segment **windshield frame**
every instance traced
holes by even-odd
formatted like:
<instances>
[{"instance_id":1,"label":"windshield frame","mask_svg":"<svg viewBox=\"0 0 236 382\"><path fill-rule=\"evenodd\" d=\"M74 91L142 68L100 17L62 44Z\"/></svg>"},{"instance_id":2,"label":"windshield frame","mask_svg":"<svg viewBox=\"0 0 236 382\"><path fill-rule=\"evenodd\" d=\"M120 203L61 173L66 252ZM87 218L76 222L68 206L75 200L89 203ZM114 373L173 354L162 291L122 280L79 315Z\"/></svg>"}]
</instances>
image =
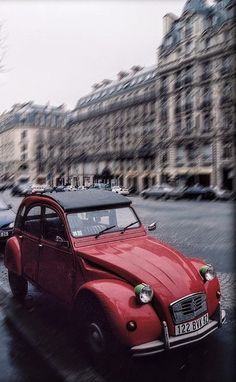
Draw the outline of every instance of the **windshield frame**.
<instances>
[{"instance_id":1,"label":"windshield frame","mask_svg":"<svg viewBox=\"0 0 236 382\"><path fill-rule=\"evenodd\" d=\"M86 209L82 211L80 210L78 211L76 210L66 213L66 218L70 234L74 239L81 239L94 237L95 239L97 235L97 233L90 234L88 235L74 236L72 232L68 217L68 215L71 215L76 213L80 213L96 211L100 211L104 210L105 211L109 209L115 209L113 210L125 208L131 209L136 219L133 220L139 223L138 227L132 227L132 226L126 230L125 231L125 232L129 232L131 230L139 229L142 227L142 223L139 218L136 212L131 205L127 206L122 206L110 208L98 208ZM121 229L109 230L106 231L101 235L112 234L124 233L123 229L125 228L123 227L119 228Z\"/></svg>"}]
</instances>

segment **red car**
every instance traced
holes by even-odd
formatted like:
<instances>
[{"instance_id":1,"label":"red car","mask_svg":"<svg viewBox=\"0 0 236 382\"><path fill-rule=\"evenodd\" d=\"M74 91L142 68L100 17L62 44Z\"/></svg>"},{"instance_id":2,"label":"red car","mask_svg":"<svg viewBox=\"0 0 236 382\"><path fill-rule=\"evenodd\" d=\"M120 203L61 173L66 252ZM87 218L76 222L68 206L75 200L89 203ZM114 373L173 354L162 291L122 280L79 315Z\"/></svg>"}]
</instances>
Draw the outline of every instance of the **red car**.
<instances>
[{"instance_id":1,"label":"red car","mask_svg":"<svg viewBox=\"0 0 236 382\"><path fill-rule=\"evenodd\" d=\"M19 207L12 237L7 241L5 253L5 265L8 269L10 286L14 296L23 299L27 293L28 281L55 296L70 307L82 338L91 352L97 355L104 355L116 350L126 349L134 356L144 356L183 346L202 339L221 326L225 318L225 313L220 304L220 286L213 267L199 259L186 257L173 248L148 235L132 206L129 198L107 191L88 190L83 192L73 193L56 193L26 196ZM154 224L149 226L149 230L156 229Z\"/></svg>"}]
</instances>

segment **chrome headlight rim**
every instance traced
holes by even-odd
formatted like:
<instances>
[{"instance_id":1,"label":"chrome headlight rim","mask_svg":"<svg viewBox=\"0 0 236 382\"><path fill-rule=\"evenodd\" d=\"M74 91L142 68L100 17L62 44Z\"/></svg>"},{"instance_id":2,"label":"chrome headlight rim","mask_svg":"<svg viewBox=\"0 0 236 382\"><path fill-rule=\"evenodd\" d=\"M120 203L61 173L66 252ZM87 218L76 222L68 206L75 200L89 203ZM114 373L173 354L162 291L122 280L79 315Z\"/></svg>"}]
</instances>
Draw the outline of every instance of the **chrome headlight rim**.
<instances>
[{"instance_id":1,"label":"chrome headlight rim","mask_svg":"<svg viewBox=\"0 0 236 382\"><path fill-rule=\"evenodd\" d=\"M200 273L203 278L205 281L209 281L213 280L216 276L216 273L214 268L213 265L209 264L207 264L203 266L200 269Z\"/></svg>"},{"instance_id":2,"label":"chrome headlight rim","mask_svg":"<svg viewBox=\"0 0 236 382\"><path fill-rule=\"evenodd\" d=\"M153 288L149 285L145 283L141 283L141 284L136 285L135 290L135 294L139 302L143 304L150 303L152 300L154 292L153 293Z\"/></svg>"}]
</instances>

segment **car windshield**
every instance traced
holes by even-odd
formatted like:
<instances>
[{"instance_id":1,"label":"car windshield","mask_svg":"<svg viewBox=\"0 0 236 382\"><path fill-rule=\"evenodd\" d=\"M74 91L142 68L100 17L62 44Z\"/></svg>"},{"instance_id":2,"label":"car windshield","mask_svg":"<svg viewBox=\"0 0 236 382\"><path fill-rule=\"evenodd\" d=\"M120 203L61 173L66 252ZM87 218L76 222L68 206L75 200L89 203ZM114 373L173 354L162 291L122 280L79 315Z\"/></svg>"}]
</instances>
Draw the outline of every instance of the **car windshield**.
<instances>
[{"instance_id":1,"label":"car windshield","mask_svg":"<svg viewBox=\"0 0 236 382\"><path fill-rule=\"evenodd\" d=\"M125 227L129 226L127 230L139 227L140 223L137 217L132 208L128 207L121 207L123 208L105 209L95 210L83 212L68 213L67 217L68 221L71 232L74 237L78 237L96 235L100 232L106 229L104 232L104 234L111 232L118 231L123 232Z\"/></svg>"}]
</instances>

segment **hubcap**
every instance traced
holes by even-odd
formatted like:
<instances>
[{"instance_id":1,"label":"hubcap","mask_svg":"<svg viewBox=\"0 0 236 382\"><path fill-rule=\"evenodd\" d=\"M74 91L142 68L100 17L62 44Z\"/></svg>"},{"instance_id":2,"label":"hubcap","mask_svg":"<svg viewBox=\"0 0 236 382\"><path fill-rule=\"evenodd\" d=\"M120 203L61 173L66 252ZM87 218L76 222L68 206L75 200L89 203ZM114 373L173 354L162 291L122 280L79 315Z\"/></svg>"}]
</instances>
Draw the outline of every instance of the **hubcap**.
<instances>
[{"instance_id":1,"label":"hubcap","mask_svg":"<svg viewBox=\"0 0 236 382\"><path fill-rule=\"evenodd\" d=\"M105 345L105 341L104 336L100 327L95 323L91 323L89 327L89 334L88 338L89 344L92 350L97 353L102 353L104 350Z\"/></svg>"}]
</instances>

